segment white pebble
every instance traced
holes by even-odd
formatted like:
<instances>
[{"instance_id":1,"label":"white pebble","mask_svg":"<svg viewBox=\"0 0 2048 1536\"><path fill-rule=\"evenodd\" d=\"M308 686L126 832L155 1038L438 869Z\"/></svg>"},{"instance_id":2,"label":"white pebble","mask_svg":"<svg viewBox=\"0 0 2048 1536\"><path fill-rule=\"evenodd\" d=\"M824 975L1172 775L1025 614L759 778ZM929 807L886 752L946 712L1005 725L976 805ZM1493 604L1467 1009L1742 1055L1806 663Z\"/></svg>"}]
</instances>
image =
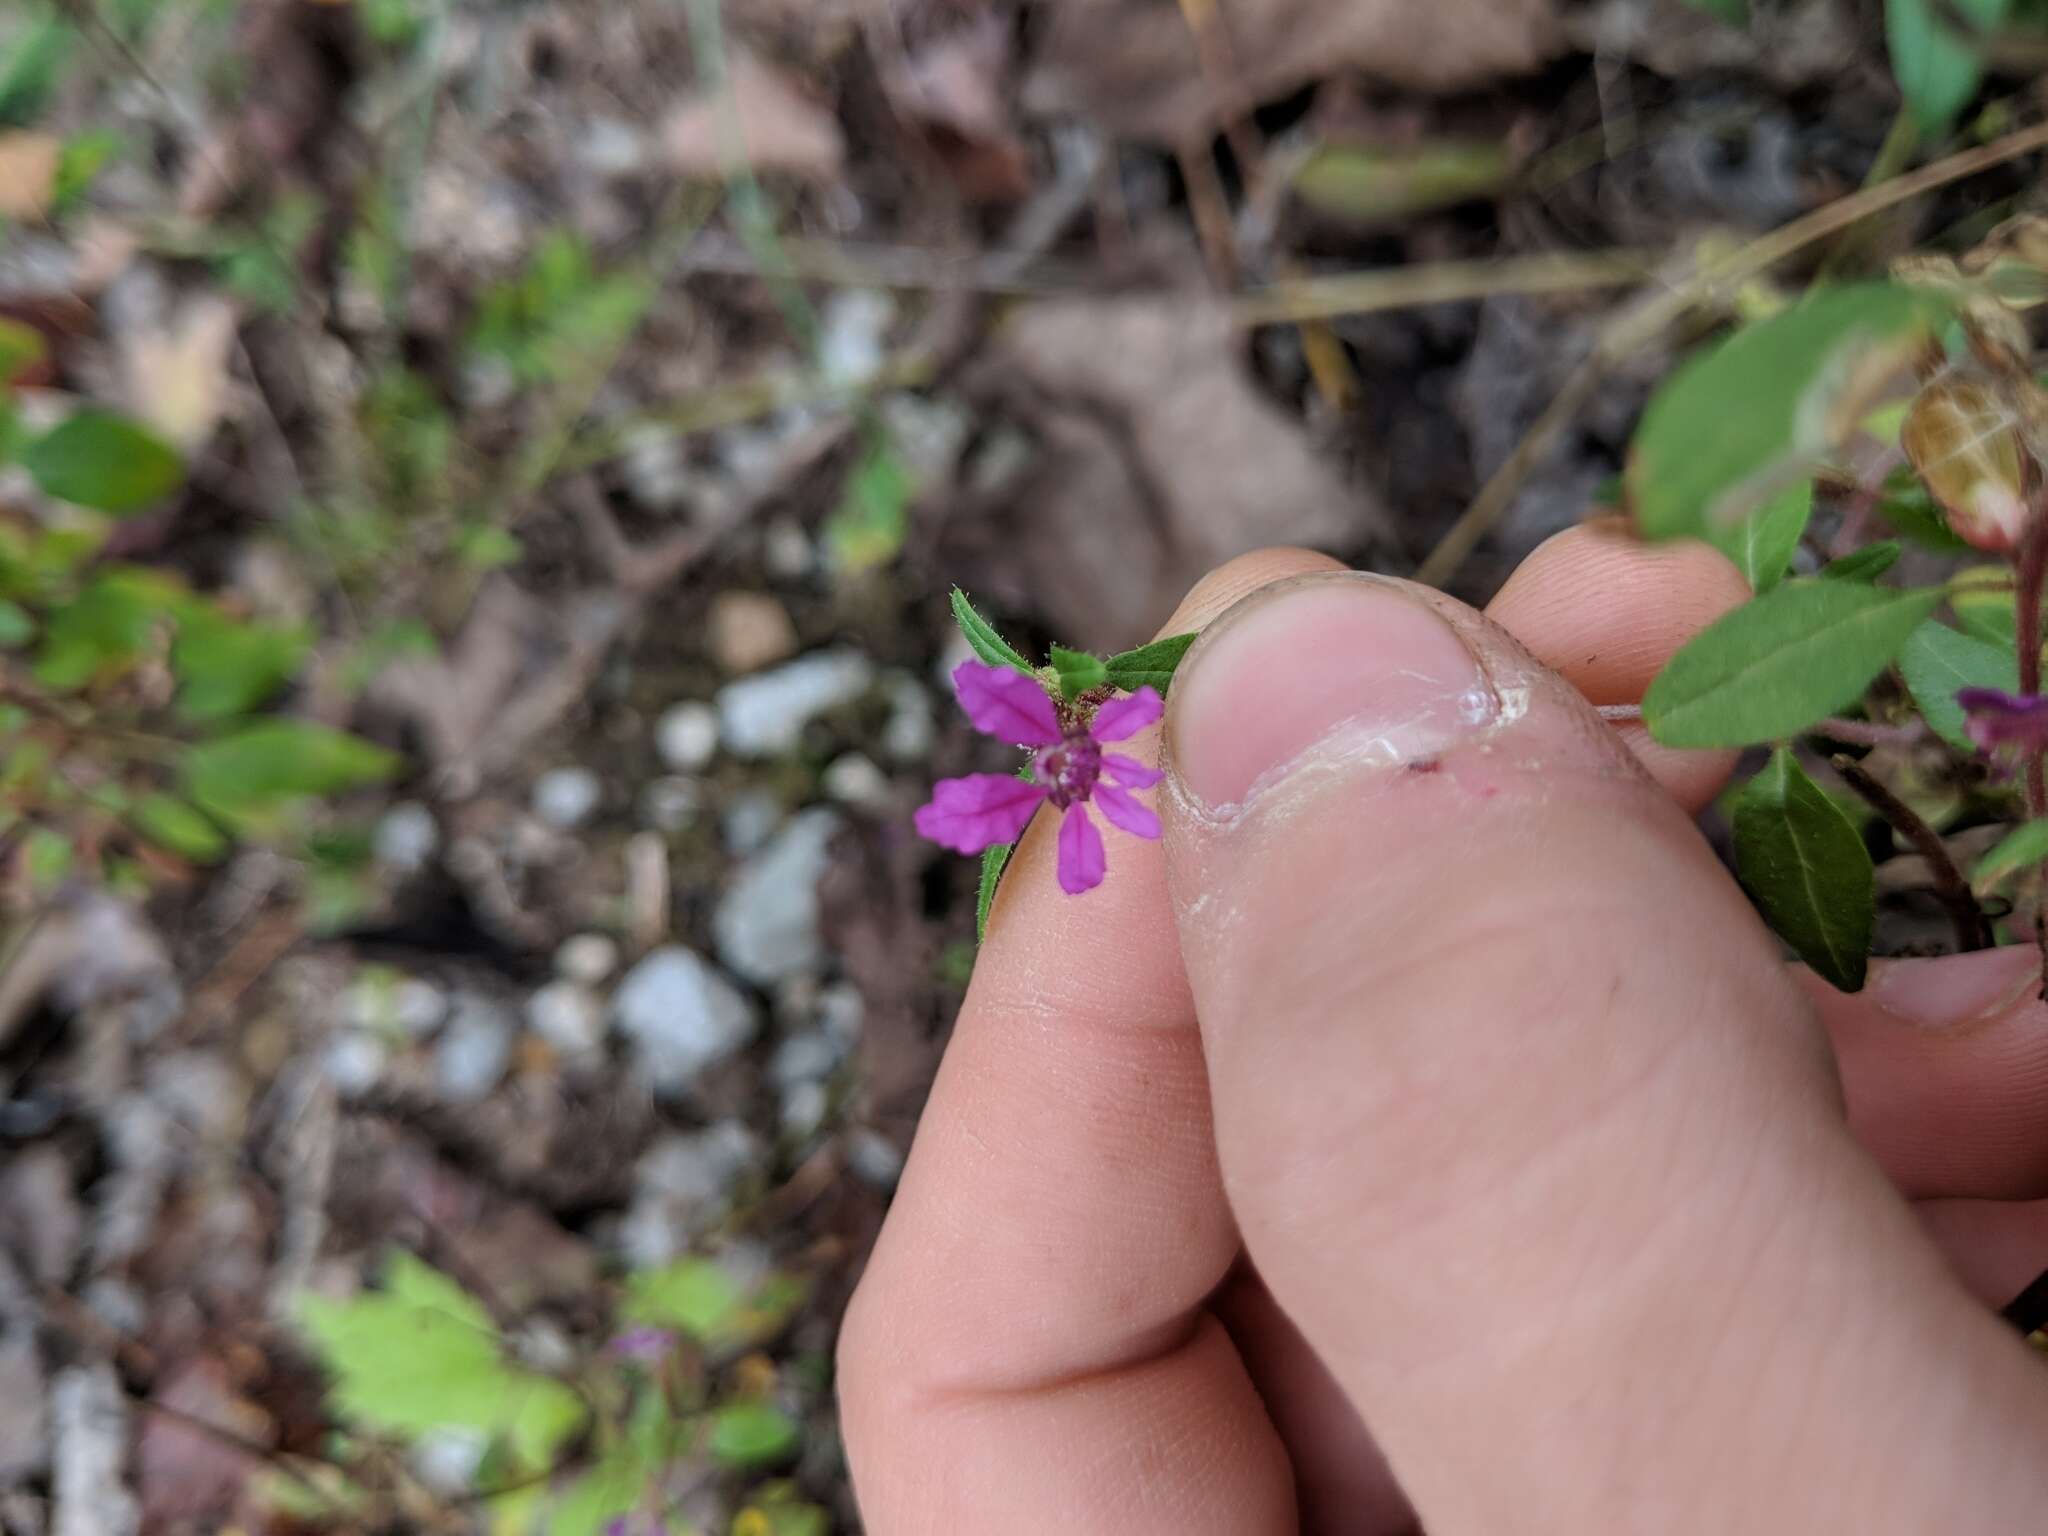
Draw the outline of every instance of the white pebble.
<instances>
[{"instance_id":1,"label":"white pebble","mask_svg":"<svg viewBox=\"0 0 2048 1536\"><path fill-rule=\"evenodd\" d=\"M876 1189L886 1191L893 1189L901 1175L904 1157L889 1140L870 1128L853 1131L847 1138L846 1152L849 1169Z\"/></svg>"},{"instance_id":2,"label":"white pebble","mask_svg":"<svg viewBox=\"0 0 2048 1536\"><path fill-rule=\"evenodd\" d=\"M787 1087L801 1082L821 1080L830 1076L840 1060L840 1048L831 1037L821 1032L808 1032L783 1039L770 1061L770 1077L778 1086Z\"/></svg>"},{"instance_id":3,"label":"white pebble","mask_svg":"<svg viewBox=\"0 0 2048 1536\"><path fill-rule=\"evenodd\" d=\"M719 732L718 713L710 704L698 701L686 701L673 706L663 713L656 725L656 750L663 762L678 771L690 773L700 772L710 764L716 752Z\"/></svg>"},{"instance_id":4,"label":"white pebble","mask_svg":"<svg viewBox=\"0 0 2048 1536\"><path fill-rule=\"evenodd\" d=\"M572 829L586 820L596 809L602 797L601 785L596 775L582 766L553 769L543 775L533 784L532 803L535 814L545 823L560 830Z\"/></svg>"},{"instance_id":5,"label":"white pebble","mask_svg":"<svg viewBox=\"0 0 2048 1536\"><path fill-rule=\"evenodd\" d=\"M618 946L609 936L601 933L585 933L572 936L559 947L554 958L555 969L564 979L588 986L595 986L611 974L618 962Z\"/></svg>"},{"instance_id":6,"label":"white pebble","mask_svg":"<svg viewBox=\"0 0 2048 1536\"><path fill-rule=\"evenodd\" d=\"M830 798L852 807L873 811L885 810L893 803L890 780L876 764L860 753L847 753L836 759L825 769L821 782L824 791Z\"/></svg>"},{"instance_id":7,"label":"white pebble","mask_svg":"<svg viewBox=\"0 0 2048 1536\"><path fill-rule=\"evenodd\" d=\"M667 833L680 832L694 821L702 806L703 793L698 781L678 776L664 776L651 781L642 792L640 806L642 819L653 829Z\"/></svg>"},{"instance_id":8,"label":"white pebble","mask_svg":"<svg viewBox=\"0 0 2048 1536\"><path fill-rule=\"evenodd\" d=\"M827 1111L829 1099L825 1084L815 1079L792 1083L783 1092L780 1108L781 1127L786 1136L802 1141L815 1133L823 1124Z\"/></svg>"},{"instance_id":9,"label":"white pebble","mask_svg":"<svg viewBox=\"0 0 2048 1536\"><path fill-rule=\"evenodd\" d=\"M337 1034L330 1042L324 1056L325 1069L337 1092L345 1098L358 1097L374 1088L384 1069L388 1054L386 1045L374 1035L351 1030Z\"/></svg>"},{"instance_id":10,"label":"white pebble","mask_svg":"<svg viewBox=\"0 0 2048 1536\"><path fill-rule=\"evenodd\" d=\"M605 1032L605 1014L601 1002L587 989L569 981L556 981L543 986L530 997L526 1006L527 1022L534 1032L565 1055L574 1056L594 1051L602 1042Z\"/></svg>"},{"instance_id":11,"label":"white pebble","mask_svg":"<svg viewBox=\"0 0 2048 1536\"><path fill-rule=\"evenodd\" d=\"M809 574L817 560L811 541L801 526L791 519L779 518L769 524L764 531L762 542L763 565L770 576L782 580L793 580Z\"/></svg>"},{"instance_id":12,"label":"white pebble","mask_svg":"<svg viewBox=\"0 0 2048 1536\"><path fill-rule=\"evenodd\" d=\"M393 805L379 821L373 834L373 855L377 862L400 872L412 872L423 868L438 850L440 835L438 824L429 809L421 803L407 801Z\"/></svg>"}]
</instances>

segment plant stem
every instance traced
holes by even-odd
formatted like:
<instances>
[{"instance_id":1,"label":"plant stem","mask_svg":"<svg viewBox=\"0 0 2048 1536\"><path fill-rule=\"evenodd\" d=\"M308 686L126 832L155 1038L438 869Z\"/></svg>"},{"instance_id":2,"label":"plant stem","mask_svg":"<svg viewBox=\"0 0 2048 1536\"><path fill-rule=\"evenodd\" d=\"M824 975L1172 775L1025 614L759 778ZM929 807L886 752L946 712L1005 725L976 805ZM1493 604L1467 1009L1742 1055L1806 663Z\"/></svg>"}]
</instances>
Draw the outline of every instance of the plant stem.
<instances>
[{"instance_id":1,"label":"plant stem","mask_svg":"<svg viewBox=\"0 0 2048 1536\"><path fill-rule=\"evenodd\" d=\"M1968 952L1991 947L1993 940L1990 926L1969 885L1939 834L1922 817L1851 757L1836 754L1830 761L1836 772L1928 862L1936 897L1947 911L1954 925L1959 951Z\"/></svg>"},{"instance_id":2,"label":"plant stem","mask_svg":"<svg viewBox=\"0 0 2048 1536\"><path fill-rule=\"evenodd\" d=\"M2048 524L2037 496L2033 522L2018 552L2016 575L2016 631L2019 691L2025 697L2041 693L2041 622L2044 579L2048 579ZM2048 766L2042 749L2035 749L2026 758L2024 778L2028 819L2035 820L2048 813ZM2036 871L2034 928L2037 946L2042 954L2043 997L2048 997L2048 864Z\"/></svg>"}]
</instances>

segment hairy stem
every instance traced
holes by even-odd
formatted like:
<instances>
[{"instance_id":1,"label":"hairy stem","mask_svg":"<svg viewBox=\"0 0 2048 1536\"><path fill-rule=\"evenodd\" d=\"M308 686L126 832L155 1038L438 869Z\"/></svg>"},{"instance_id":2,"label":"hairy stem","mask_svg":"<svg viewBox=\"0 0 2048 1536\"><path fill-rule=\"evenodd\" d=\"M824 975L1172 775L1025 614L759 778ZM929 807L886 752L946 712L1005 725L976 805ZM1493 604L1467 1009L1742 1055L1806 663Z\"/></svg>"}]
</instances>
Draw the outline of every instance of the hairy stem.
<instances>
[{"instance_id":1,"label":"hairy stem","mask_svg":"<svg viewBox=\"0 0 2048 1536\"><path fill-rule=\"evenodd\" d=\"M1959 950L1967 952L1990 947L1993 941L1990 925L1965 878L1940 835L1908 805L1851 757L1839 754L1830 760L1837 773L1901 836L1929 863L1935 896L1948 913L1955 930Z\"/></svg>"}]
</instances>

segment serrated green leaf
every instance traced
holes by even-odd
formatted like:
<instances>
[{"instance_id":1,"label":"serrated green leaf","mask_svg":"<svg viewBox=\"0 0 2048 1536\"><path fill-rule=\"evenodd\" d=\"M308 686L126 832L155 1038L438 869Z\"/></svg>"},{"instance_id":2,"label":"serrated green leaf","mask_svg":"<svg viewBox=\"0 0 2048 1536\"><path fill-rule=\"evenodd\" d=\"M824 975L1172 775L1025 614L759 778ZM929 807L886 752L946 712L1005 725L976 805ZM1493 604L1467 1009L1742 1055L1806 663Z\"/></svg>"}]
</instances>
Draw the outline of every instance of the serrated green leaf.
<instances>
[{"instance_id":1,"label":"serrated green leaf","mask_svg":"<svg viewBox=\"0 0 2048 1536\"><path fill-rule=\"evenodd\" d=\"M302 627L245 622L230 618L210 603L194 602L183 612L170 654L171 667L180 684L176 702L179 712L188 720L209 721L245 713L265 702L296 674L310 647L311 635Z\"/></svg>"},{"instance_id":2,"label":"serrated green leaf","mask_svg":"<svg viewBox=\"0 0 2048 1536\"><path fill-rule=\"evenodd\" d=\"M951 589L950 601L954 616L970 647L984 663L995 666L1006 666L1035 677L1036 669L998 634L991 624L974 609L966 594L957 586Z\"/></svg>"},{"instance_id":3,"label":"serrated green leaf","mask_svg":"<svg viewBox=\"0 0 2048 1536\"><path fill-rule=\"evenodd\" d=\"M792 1418L774 1405L760 1402L740 1402L725 1405L711 1412L705 1446L713 1459L725 1466L747 1469L762 1468L788 1459L801 1444L801 1428Z\"/></svg>"},{"instance_id":4,"label":"serrated green leaf","mask_svg":"<svg viewBox=\"0 0 2048 1536\"><path fill-rule=\"evenodd\" d=\"M42 491L51 497L117 515L139 512L171 495L183 481L184 468L177 451L148 429L126 417L99 409L88 409L76 413L23 448L19 460Z\"/></svg>"},{"instance_id":5,"label":"serrated green leaf","mask_svg":"<svg viewBox=\"0 0 2048 1536\"><path fill-rule=\"evenodd\" d=\"M2038 865L2048 858L2048 819L2038 819L2020 825L1983 856L1972 871L1972 885L1981 889L1993 887L2020 869Z\"/></svg>"},{"instance_id":6,"label":"serrated green leaf","mask_svg":"<svg viewBox=\"0 0 2048 1536\"><path fill-rule=\"evenodd\" d=\"M295 1310L298 1326L316 1348L331 1380L329 1399L335 1413L355 1426L375 1432L414 1436L449 1427L502 1438L524 1468L543 1467L582 1425L587 1414L581 1401L565 1384L511 1364L488 1312L452 1280L403 1251L394 1253L385 1270L382 1288L341 1302L310 1295L300 1297Z\"/></svg>"},{"instance_id":7,"label":"serrated green leaf","mask_svg":"<svg viewBox=\"0 0 2048 1536\"><path fill-rule=\"evenodd\" d=\"M129 812L129 818L139 832L150 841L175 854L199 863L213 863L228 850L229 840L214 823L191 805L170 795L158 792L145 795Z\"/></svg>"},{"instance_id":8,"label":"serrated green leaf","mask_svg":"<svg viewBox=\"0 0 2048 1536\"><path fill-rule=\"evenodd\" d=\"M1781 747L1737 798L1733 817L1737 873L1771 926L1814 971L1842 991L1855 992L1863 986L1874 921L1874 877L1871 859L1858 831L1841 809L1802 769L1790 749Z\"/></svg>"},{"instance_id":9,"label":"serrated green leaf","mask_svg":"<svg viewBox=\"0 0 2048 1536\"><path fill-rule=\"evenodd\" d=\"M1709 529L1706 538L1737 565L1755 594L1767 592L1785 577L1813 512L1813 484L1804 478L1772 497L1755 513L1728 528Z\"/></svg>"},{"instance_id":10,"label":"serrated green leaf","mask_svg":"<svg viewBox=\"0 0 2048 1536\"><path fill-rule=\"evenodd\" d=\"M1818 573L1821 579L1872 583L1894 565L1900 557L1903 547L1899 542L1887 540L1873 543L1831 562Z\"/></svg>"},{"instance_id":11,"label":"serrated green leaf","mask_svg":"<svg viewBox=\"0 0 2048 1536\"><path fill-rule=\"evenodd\" d=\"M1800 580L1787 583L1723 616L1679 651L1652 684L1643 701L1644 718L1654 738L1666 745L1680 747L1730 747L1788 738L1856 700L1943 599L1944 589L1894 590L1841 581Z\"/></svg>"},{"instance_id":12,"label":"serrated green leaf","mask_svg":"<svg viewBox=\"0 0 2048 1536\"><path fill-rule=\"evenodd\" d=\"M1105 664L1107 685L1128 692L1134 692L1140 687L1151 686L1164 697L1169 692L1174 675L1189 649L1198 637L1194 632L1164 638L1111 657Z\"/></svg>"},{"instance_id":13,"label":"serrated green leaf","mask_svg":"<svg viewBox=\"0 0 2048 1536\"><path fill-rule=\"evenodd\" d=\"M1946 301L1927 289L1877 283L1818 290L1793 307L1742 329L1718 346L1688 361L1658 389L1630 445L1625 479L1637 528L1645 538L1707 537L1745 517L1852 434L1866 415L1874 395L1931 335L1947 313Z\"/></svg>"},{"instance_id":14,"label":"serrated green leaf","mask_svg":"<svg viewBox=\"0 0 2048 1536\"><path fill-rule=\"evenodd\" d=\"M181 767L186 791L205 810L232 820L262 813L295 798L338 793L389 778L400 764L396 755L348 733L306 720L269 718L191 748Z\"/></svg>"},{"instance_id":15,"label":"serrated green leaf","mask_svg":"<svg viewBox=\"0 0 2048 1536\"><path fill-rule=\"evenodd\" d=\"M1092 688L1101 686L1107 678L1107 667L1102 659L1088 653L1076 652L1056 645L1050 648L1050 662L1058 678L1063 698L1071 701Z\"/></svg>"},{"instance_id":16,"label":"serrated green leaf","mask_svg":"<svg viewBox=\"0 0 2048 1536\"><path fill-rule=\"evenodd\" d=\"M1899 654L1900 671L1924 721L1941 737L1964 752L1974 748L1964 729L1964 712L1954 697L1963 688L1991 688L2013 693L2018 687L2018 657L2010 644L1995 644L1930 619L1914 631Z\"/></svg>"},{"instance_id":17,"label":"serrated green leaf","mask_svg":"<svg viewBox=\"0 0 2048 1536\"><path fill-rule=\"evenodd\" d=\"M1941 19L1934 0L1885 0L1886 38L1894 75L1914 123L1922 134L1933 137L1946 131L1958 113L1978 94L1983 74L1982 41L1960 34ZM1991 31L2006 21L2012 0L1944 0L1965 20L1983 31Z\"/></svg>"}]
</instances>

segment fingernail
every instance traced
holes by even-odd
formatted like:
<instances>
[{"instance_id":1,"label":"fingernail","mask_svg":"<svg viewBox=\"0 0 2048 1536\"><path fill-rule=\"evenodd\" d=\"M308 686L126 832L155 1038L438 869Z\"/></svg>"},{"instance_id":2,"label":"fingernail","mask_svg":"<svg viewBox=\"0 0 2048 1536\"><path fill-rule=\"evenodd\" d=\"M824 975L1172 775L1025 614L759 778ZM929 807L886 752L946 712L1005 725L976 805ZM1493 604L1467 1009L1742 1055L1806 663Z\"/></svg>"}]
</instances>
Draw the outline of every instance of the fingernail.
<instances>
[{"instance_id":1,"label":"fingernail","mask_svg":"<svg viewBox=\"0 0 2048 1536\"><path fill-rule=\"evenodd\" d=\"M1429 757L1487 727L1498 715L1498 702L1476 658L1456 632L1425 601L1394 582L1348 574L1304 578L1251 596L1208 629L1176 677L1167 714L1171 767L1182 793L1215 814L1247 804L1321 749L1393 765Z\"/></svg>"},{"instance_id":2,"label":"fingernail","mask_svg":"<svg viewBox=\"0 0 2048 1536\"><path fill-rule=\"evenodd\" d=\"M2041 954L2033 945L2016 945L1966 954L1927 959L1902 959L1875 963L1870 984L1871 998L1887 1013L1922 1028L1953 1028L2005 1010L2040 986Z\"/></svg>"}]
</instances>

